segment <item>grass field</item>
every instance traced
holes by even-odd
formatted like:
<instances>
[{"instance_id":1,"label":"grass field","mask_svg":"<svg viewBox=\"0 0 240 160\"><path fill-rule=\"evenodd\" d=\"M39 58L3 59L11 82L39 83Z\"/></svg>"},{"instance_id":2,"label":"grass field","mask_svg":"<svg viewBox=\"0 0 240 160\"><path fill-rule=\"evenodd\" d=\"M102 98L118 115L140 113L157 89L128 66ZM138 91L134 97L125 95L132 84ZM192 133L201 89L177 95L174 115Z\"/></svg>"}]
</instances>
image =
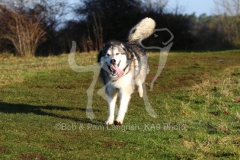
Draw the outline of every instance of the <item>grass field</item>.
<instances>
[{"instance_id":1,"label":"grass field","mask_svg":"<svg viewBox=\"0 0 240 160\"><path fill-rule=\"evenodd\" d=\"M148 97L151 104L158 116L154 119L147 113L143 101L136 92L133 94L123 126L119 127L103 125L107 115L107 102L96 93L102 86L99 80L94 89L93 111L96 117L92 121L86 117L87 95L87 90L93 78L93 73L77 73L70 69L67 55L43 58L31 58L25 59L0 55L0 159L22 159L26 160L37 159L143 159L240 159L240 50L231 51L202 53L170 53L165 68L155 83L153 91L149 91L149 85L155 74L158 63L158 53L149 53L149 59L151 71L147 78ZM76 57L78 65L82 66L96 63L96 53L80 54Z\"/></svg>"}]
</instances>

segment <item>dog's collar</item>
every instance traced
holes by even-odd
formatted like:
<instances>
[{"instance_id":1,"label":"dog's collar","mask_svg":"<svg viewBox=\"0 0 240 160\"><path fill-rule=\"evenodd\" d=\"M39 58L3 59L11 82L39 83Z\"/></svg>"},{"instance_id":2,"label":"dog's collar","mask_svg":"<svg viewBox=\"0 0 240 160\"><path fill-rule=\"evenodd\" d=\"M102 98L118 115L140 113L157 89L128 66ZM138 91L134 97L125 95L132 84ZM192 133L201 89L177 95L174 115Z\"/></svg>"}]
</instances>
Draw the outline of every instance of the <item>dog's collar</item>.
<instances>
[{"instance_id":1,"label":"dog's collar","mask_svg":"<svg viewBox=\"0 0 240 160\"><path fill-rule=\"evenodd\" d=\"M124 71L124 75L122 76L125 76L128 72L129 74L130 68L127 73L125 72L127 68L131 65L132 61L131 59L128 64L127 64L123 70Z\"/></svg>"},{"instance_id":2,"label":"dog's collar","mask_svg":"<svg viewBox=\"0 0 240 160\"><path fill-rule=\"evenodd\" d=\"M129 66L131 64L132 60L126 65L127 66L123 69L124 73L125 71Z\"/></svg>"}]
</instances>

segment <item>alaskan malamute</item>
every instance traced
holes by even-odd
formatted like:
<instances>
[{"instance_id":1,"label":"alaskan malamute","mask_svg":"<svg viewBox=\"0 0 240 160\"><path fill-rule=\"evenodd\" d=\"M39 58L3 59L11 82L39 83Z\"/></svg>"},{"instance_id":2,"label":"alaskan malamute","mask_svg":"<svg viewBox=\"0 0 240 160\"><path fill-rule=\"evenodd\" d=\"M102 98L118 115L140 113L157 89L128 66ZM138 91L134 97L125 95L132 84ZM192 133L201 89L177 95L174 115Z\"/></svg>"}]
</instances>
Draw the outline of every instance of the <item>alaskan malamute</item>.
<instances>
[{"instance_id":1,"label":"alaskan malamute","mask_svg":"<svg viewBox=\"0 0 240 160\"><path fill-rule=\"evenodd\" d=\"M128 106L129 101L134 90L136 84L138 88L139 97L143 97L143 86L142 86L149 71L148 60L147 56L144 50L141 46L139 42L148 37L153 33L155 26L155 21L150 18L145 18L130 30L127 40L127 42L111 41L107 42L103 47L100 52L98 56L98 61L101 65L100 76L104 85L106 86L106 92L108 99L108 118L106 122L107 125L115 124L116 125L122 125ZM115 107L117 99L118 93L120 98L120 105L117 117L115 121L114 120Z\"/></svg>"}]
</instances>

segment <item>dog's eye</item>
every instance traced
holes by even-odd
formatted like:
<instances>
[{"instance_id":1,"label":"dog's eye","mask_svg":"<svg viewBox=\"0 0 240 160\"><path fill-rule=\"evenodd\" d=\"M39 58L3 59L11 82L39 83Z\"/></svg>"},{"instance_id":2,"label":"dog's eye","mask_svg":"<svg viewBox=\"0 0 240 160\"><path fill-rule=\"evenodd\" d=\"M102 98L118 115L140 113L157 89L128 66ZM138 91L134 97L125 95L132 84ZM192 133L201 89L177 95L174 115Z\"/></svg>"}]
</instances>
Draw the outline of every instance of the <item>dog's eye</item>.
<instances>
[{"instance_id":1,"label":"dog's eye","mask_svg":"<svg viewBox=\"0 0 240 160\"><path fill-rule=\"evenodd\" d=\"M109 55L111 54L106 54L107 57L111 56Z\"/></svg>"},{"instance_id":2,"label":"dog's eye","mask_svg":"<svg viewBox=\"0 0 240 160\"><path fill-rule=\"evenodd\" d=\"M119 55L119 53L116 53L116 55Z\"/></svg>"}]
</instances>

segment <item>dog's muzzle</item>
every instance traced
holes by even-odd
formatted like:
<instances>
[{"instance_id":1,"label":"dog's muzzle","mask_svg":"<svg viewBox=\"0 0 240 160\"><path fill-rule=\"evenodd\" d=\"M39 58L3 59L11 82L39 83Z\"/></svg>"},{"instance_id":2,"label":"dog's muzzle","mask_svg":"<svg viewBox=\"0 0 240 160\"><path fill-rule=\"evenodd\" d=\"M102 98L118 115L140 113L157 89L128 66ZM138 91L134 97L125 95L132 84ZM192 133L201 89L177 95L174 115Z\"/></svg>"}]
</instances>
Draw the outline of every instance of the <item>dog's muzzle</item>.
<instances>
[{"instance_id":1,"label":"dog's muzzle","mask_svg":"<svg viewBox=\"0 0 240 160\"><path fill-rule=\"evenodd\" d=\"M116 60L115 59L111 59L110 63L111 61L110 67L108 64L109 69L111 72L112 76L118 76L119 78L123 76L124 72L124 71L119 68L120 63L121 61L117 64L116 65Z\"/></svg>"}]
</instances>

